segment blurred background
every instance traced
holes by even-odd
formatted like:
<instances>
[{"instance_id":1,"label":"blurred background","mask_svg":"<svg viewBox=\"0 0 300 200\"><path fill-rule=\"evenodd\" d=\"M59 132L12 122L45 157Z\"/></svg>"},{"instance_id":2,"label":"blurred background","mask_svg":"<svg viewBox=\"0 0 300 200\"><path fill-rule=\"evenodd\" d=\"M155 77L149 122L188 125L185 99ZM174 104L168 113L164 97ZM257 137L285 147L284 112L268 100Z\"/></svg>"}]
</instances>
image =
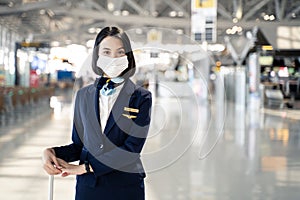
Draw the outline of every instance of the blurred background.
<instances>
[{"instance_id":1,"label":"blurred background","mask_svg":"<svg viewBox=\"0 0 300 200\"><path fill-rule=\"evenodd\" d=\"M189 199L195 200L204 199L227 200L254 199L299 199L300 193L300 122L300 77L299 73L300 59L300 0L294 0L148 0L43 0L0 0L0 199L19 200L46 199L48 194L48 177L42 168L41 154L45 147L65 145L70 142L74 95L78 89L92 83L97 76L91 70L91 54L97 33L105 26L117 26L123 28L130 38L137 65L137 71L132 80L138 85L151 91L153 98L152 119L148 138L141 156L147 173L146 184L146 200ZM75 177L62 178L57 175L54 187L55 199L74 199Z\"/></svg>"}]
</instances>

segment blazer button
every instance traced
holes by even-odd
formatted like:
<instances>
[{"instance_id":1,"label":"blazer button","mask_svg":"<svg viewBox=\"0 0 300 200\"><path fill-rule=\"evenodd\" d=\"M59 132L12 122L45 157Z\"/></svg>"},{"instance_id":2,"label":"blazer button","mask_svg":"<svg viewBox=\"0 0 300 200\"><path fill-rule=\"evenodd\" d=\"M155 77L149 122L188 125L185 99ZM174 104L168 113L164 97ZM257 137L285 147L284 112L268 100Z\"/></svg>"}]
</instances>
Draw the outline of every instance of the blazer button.
<instances>
[{"instance_id":1,"label":"blazer button","mask_svg":"<svg viewBox=\"0 0 300 200\"><path fill-rule=\"evenodd\" d=\"M98 147L101 149L102 149L104 145L102 144Z\"/></svg>"}]
</instances>

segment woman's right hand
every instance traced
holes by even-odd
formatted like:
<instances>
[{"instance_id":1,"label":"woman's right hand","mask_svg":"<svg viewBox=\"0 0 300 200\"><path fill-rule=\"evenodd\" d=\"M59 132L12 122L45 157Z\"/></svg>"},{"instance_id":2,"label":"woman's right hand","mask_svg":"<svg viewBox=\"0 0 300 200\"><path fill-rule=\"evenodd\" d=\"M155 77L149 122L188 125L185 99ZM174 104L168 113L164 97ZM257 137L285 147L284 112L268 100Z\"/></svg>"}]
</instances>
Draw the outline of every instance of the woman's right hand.
<instances>
[{"instance_id":1,"label":"woman's right hand","mask_svg":"<svg viewBox=\"0 0 300 200\"><path fill-rule=\"evenodd\" d=\"M62 173L61 168L62 168L59 163L55 154L55 153L54 149L50 148L48 148L43 151L43 157L42 155L43 161L43 167L46 172L50 175L55 175L60 174Z\"/></svg>"}]
</instances>

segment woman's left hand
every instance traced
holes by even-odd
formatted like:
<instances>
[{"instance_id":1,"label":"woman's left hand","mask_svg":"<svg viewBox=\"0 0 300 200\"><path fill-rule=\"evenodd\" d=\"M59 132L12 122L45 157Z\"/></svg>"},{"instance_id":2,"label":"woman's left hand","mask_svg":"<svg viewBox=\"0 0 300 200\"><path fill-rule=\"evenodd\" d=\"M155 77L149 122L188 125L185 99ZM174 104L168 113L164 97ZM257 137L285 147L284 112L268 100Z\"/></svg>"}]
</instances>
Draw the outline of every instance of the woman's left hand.
<instances>
[{"instance_id":1,"label":"woman's left hand","mask_svg":"<svg viewBox=\"0 0 300 200\"><path fill-rule=\"evenodd\" d=\"M71 175L80 175L86 173L85 166L83 165L78 165L70 164L63 160L58 158L58 161L61 167L62 167L61 169L62 173L61 176L64 177Z\"/></svg>"}]
</instances>

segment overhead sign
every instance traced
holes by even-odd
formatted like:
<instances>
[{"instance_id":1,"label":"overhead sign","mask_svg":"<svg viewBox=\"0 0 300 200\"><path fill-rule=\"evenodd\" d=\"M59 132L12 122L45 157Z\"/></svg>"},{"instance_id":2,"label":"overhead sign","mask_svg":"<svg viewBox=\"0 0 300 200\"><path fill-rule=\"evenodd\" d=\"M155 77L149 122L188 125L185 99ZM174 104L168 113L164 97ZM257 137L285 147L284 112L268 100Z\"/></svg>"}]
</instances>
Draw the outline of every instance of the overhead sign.
<instances>
[{"instance_id":1,"label":"overhead sign","mask_svg":"<svg viewBox=\"0 0 300 200\"><path fill-rule=\"evenodd\" d=\"M195 8L213 8L217 7L216 5L216 1L214 0L195 0Z\"/></svg>"},{"instance_id":2,"label":"overhead sign","mask_svg":"<svg viewBox=\"0 0 300 200\"><path fill-rule=\"evenodd\" d=\"M19 49L29 50L38 51L48 52L50 48L50 47L49 43L41 42L16 42L16 48Z\"/></svg>"},{"instance_id":3,"label":"overhead sign","mask_svg":"<svg viewBox=\"0 0 300 200\"><path fill-rule=\"evenodd\" d=\"M195 40L211 42L215 42L216 40L216 33L217 11L217 0L192 0L191 3L192 16L191 17L191 31L194 36Z\"/></svg>"}]
</instances>

